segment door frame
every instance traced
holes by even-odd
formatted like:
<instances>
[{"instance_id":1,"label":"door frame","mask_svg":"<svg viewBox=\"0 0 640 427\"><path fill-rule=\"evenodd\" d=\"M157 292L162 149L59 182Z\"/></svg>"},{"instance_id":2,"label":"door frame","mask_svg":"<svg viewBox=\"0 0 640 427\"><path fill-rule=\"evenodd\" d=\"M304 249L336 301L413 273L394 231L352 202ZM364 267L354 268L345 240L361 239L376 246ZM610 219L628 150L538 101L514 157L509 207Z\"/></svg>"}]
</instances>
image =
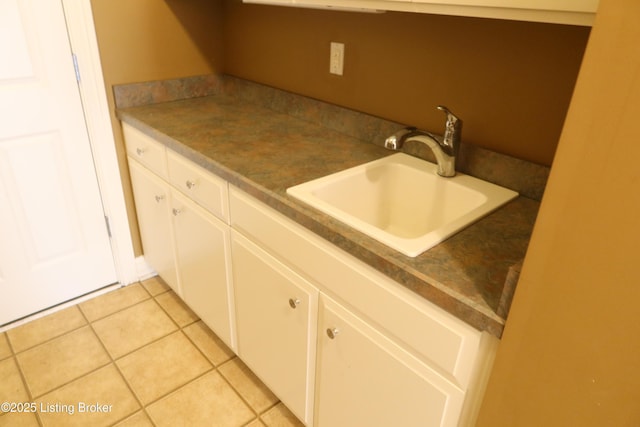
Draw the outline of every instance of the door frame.
<instances>
[{"instance_id":1,"label":"door frame","mask_svg":"<svg viewBox=\"0 0 640 427\"><path fill-rule=\"evenodd\" d=\"M62 5L66 19L67 29L72 52L75 54L78 67L81 72L79 85L89 139L105 214L109 219L111 234L111 244L117 277L121 285L127 285L142 279L134 252L123 189L110 114L100 59L90 0L62 0Z\"/></svg>"}]
</instances>

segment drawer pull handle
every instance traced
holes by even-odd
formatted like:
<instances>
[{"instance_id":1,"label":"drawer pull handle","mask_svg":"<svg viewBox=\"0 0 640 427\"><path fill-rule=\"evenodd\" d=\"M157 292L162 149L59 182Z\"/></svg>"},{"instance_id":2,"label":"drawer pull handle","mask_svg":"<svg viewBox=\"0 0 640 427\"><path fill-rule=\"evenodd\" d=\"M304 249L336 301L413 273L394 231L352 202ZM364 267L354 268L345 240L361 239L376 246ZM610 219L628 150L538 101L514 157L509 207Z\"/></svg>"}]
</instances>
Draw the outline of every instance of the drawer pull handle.
<instances>
[{"instance_id":1,"label":"drawer pull handle","mask_svg":"<svg viewBox=\"0 0 640 427\"><path fill-rule=\"evenodd\" d=\"M165 197L164 195L156 195L155 198L156 202L159 203L166 198Z\"/></svg>"},{"instance_id":2,"label":"drawer pull handle","mask_svg":"<svg viewBox=\"0 0 640 427\"><path fill-rule=\"evenodd\" d=\"M300 303L300 300L297 298L290 298L289 300L289 304L292 309L296 309Z\"/></svg>"},{"instance_id":3,"label":"drawer pull handle","mask_svg":"<svg viewBox=\"0 0 640 427\"><path fill-rule=\"evenodd\" d=\"M142 148L138 147L137 149L136 147L136 153L138 156L142 156L145 152L146 150Z\"/></svg>"},{"instance_id":4,"label":"drawer pull handle","mask_svg":"<svg viewBox=\"0 0 640 427\"><path fill-rule=\"evenodd\" d=\"M331 339L335 339L338 334L340 333L339 329L334 327L335 328L329 328L326 330L327 336Z\"/></svg>"},{"instance_id":5,"label":"drawer pull handle","mask_svg":"<svg viewBox=\"0 0 640 427\"><path fill-rule=\"evenodd\" d=\"M188 189L193 189L196 185L195 181L187 180L185 184Z\"/></svg>"},{"instance_id":6,"label":"drawer pull handle","mask_svg":"<svg viewBox=\"0 0 640 427\"><path fill-rule=\"evenodd\" d=\"M173 207L172 212L174 216L178 216L182 211L181 209L174 208Z\"/></svg>"}]
</instances>

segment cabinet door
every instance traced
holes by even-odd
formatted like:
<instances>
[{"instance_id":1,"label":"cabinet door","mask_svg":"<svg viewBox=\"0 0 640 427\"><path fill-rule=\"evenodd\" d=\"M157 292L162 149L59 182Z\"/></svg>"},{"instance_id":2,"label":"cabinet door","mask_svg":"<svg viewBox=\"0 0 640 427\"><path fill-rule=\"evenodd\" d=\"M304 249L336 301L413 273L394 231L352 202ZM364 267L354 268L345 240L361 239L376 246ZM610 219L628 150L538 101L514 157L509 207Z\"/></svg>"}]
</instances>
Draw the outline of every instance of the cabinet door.
<instances>
[{"instance_id":1,"label":"cabinet door","mask_svg":"<svg viewBox=\"0 0 640 427\"><path fill-rule=\"evenodd\" d=\"M437 374L348 310L323 295L320 300L318 339L318 365L316 381L316 394L315 427L388 426L456 426L463 402L463 392Z\"/></svg>"},{"instance_id":2,"label":"cabinet door","mask_svg":"<svg viewBox=\"0 0 640 427\"><path fill-rule=\"evenodd\" d=\"M172 194L171 212L175 233L177 260L183 300L228 346L235 350L235 343L233 327L231 320L231 291L229 246L229 227L190 200L174 190Z\"/></svg>"},{"instance_id":3,"label":"cabinet door","mask_svg":"<svg viewBox=\"0 0 640 427\"><path fill-rule=\"evenodd\" d=\"M317 289L238 233L233 232L232 243L237 330L238 334L238 354L244 361L299 419L309 424L312 407L313 376L315 363L316 319L317 311Z\"/></svg>"},{"instance_id":4,"label":"cabinet door","mask_svg":"<svg viewBox=\"0 0 640 427\"><path fill-rule=\"evenodd\" d=\"M129 163L130 172L138 220L145 259L175 292L180 294L179 284L177 275L174 252L173 236L169 205L170 192L167 184L136 161L130 158Z\"/></svg>"}]
</instances>

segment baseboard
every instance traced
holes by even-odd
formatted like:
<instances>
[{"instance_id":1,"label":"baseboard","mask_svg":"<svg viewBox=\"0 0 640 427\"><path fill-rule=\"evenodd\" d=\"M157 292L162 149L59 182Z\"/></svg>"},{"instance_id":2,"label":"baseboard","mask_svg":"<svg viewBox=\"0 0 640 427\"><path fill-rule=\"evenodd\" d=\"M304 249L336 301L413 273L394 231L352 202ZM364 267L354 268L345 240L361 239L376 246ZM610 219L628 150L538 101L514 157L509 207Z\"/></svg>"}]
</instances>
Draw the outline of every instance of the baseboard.
<instances>
[{"instance_id":1,"label":"baseboard","mask_svg":"<svg viewBox=\"0 0 640 427\"><path fill-rule=\"evenodd\" d=\"M157 272L147 263L143 256L138 256L135 260L137 276L140 281L156 276Z\"/></svg>"}]
</instances>

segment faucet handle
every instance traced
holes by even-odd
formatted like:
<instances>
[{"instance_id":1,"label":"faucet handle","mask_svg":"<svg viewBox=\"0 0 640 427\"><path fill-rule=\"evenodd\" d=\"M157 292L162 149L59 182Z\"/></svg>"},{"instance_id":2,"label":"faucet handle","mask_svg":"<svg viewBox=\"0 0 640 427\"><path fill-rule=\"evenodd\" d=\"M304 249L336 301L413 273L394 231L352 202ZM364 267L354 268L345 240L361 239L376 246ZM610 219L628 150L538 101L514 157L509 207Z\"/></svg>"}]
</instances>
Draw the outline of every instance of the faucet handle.
<instances>
[{"instance_id":1,"label":"faucet handle","mask_svg":"<svg viewBox=\"0 0 640 427\"><path fill-rule=\"evenodd\" d=\"M449 155L456 156L460 146L462 125L462 120L454 114L446 107L440 104L437 109L444 112L447 116L445 127L445 131L443 135L442 143L446 148Z\"/></svg>"},{"instance_id":2,"label":"faucet handle","mask_svg":"<svg viewBox=\"0 0 640 427\"><path fill-rule=\"evenodd\" d=\"M437 109L444 112L447 115L446 126L447 131L452 131L457 128L457 129L461 128L462 124L462 120L457 116L450 111L446 106L442 105L437 105Z\"/></svg>"}]
</instances>

